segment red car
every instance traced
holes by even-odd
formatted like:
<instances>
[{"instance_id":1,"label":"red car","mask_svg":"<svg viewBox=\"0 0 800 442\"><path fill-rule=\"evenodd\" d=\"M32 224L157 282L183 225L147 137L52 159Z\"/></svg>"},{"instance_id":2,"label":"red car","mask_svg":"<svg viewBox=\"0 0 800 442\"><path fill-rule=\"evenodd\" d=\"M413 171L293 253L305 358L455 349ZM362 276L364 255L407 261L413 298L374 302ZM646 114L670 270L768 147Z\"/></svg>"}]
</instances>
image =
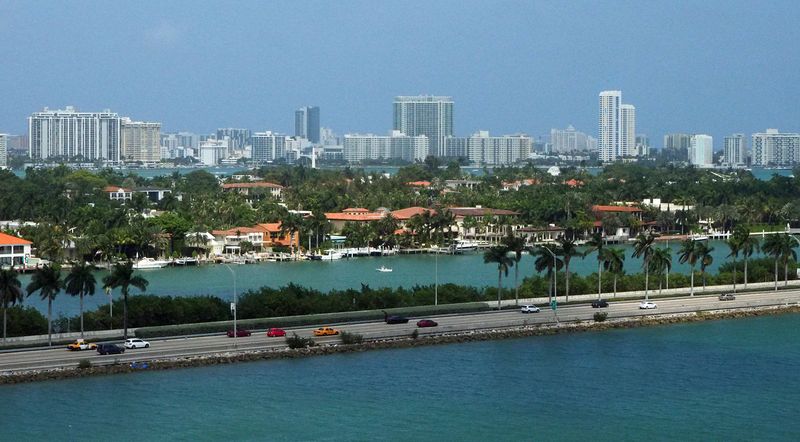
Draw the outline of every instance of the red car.
<instances>
[{"instance_id":1,"label":"red car","mask_svg":"<svg viewBox=\"0 0 800 442\"><path fill-rule=\"evenodd\" d=\"M247 337L251 336L252 333L248 330L244 329L237 329L236 332L236 337ZM234 338L234 331L232 330L228 330L227 332L227 336L232 338L233 336Z\"/></svg>"},{"instance_id":2,"label":"red car","mask_svg":"<svg viewBox=\"0 0 800 442\"><path fill-rule=\"evenodd\" d=\"M434 327L438 326L438 323L432 320L428 319L418 320L417 325L419 327Z\"/></svg>"},{"instance_id":3,"label":"red car","mask_svg":"<svg viewBox=\"0 0 800 442\"><path fill-rule=\"evenodd\" d=\"M286 335L286 331L280 328L270 328L267 332L267 336L270 337L285 337Z\"/></svg>"}]
</instances>

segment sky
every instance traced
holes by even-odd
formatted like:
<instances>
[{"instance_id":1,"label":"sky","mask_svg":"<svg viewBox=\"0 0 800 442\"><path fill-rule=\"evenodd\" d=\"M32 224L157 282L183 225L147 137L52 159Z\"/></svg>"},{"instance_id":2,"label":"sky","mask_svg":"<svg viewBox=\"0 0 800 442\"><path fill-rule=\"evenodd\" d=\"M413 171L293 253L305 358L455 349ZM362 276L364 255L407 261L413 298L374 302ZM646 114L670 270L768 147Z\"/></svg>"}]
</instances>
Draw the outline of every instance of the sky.
<instances>
[{"instance_id":1,"label":"sky","mask_svg":"<svg viewBox=\"0 0 800 442\"><path fill-rule=\"evenodd\" d=\"M739 132L747 134L771 128L800 133L800 1L449 1L211 1L77 2L37 2L6 0L0 2L0 133L27 133L27 116L44 108L57 109L72 105L85 112L108 109L136 120L161 121L163 132L182 131L208 133L219 127L240 127L294 134L294 110L307 104L321 107L321 125L341 134L354 132L384 134L392 127L392 102L394 95L446 95L454 97L454 130L463 137L481 129L497 135L523 132L538 138L570 124L596 137L600 90L622 90L623 101L637 107L637 132L649 135L653 146L661 148L663 133L710 133L720 149L724 135Z\"/></svg>"}]
</instances>

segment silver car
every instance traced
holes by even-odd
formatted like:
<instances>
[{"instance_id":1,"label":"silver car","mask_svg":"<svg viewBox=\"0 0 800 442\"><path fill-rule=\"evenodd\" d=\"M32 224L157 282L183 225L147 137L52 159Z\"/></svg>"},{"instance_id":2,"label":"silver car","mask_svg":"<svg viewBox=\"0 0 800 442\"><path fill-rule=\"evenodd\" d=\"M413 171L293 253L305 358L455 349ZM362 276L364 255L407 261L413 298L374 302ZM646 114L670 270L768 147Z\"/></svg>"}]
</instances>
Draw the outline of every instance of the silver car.
<instances>
[{"instance_id":1,"label":"silver car","mask_svg":"<svg viewBox=\"0 0 800 442\"><path fill-rule=\"evenodd\" d=\"M141 348L149 348L150 346L149 342L143 340L138 338L128 338L124 343L124 347L128 349Z\"/></svg>"}]
</instances>

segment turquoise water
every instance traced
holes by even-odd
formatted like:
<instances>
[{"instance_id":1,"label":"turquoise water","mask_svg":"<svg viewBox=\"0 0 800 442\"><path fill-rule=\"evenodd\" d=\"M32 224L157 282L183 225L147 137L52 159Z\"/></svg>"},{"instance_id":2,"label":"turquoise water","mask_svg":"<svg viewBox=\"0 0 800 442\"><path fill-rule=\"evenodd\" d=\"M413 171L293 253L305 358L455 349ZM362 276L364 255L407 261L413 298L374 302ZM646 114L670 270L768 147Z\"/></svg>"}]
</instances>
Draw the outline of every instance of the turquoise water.
<instances>
[{"instance_id":1,"label":"turquoise water","mask_svg":"<svg viewBox=\"0 0 800 442\"><path fill-rule=\"evenodd\" d=\"M236 277L236 288L238 293L264 286L279 287L293 283L327 292L332 289L360 289L363 283L373 288L424 285L433 285L437 277L440 284L449 283L478 287L497 287L497 269L495 265L485 264L481 253L460 255L441 255L437 258L433 255L405 255L376 258L365 257L336 261L270 262L258 264L230 266ZM206 265L195 267L175 267L137 272L149 281L147 293L177 296L214 295L226 299L233 299L233 277L229 269L221 265ZM79 311L79 300L62 293L53 303L53 314L76 315ZM584 276L597 271L596 252L583 259L576 257L571 262L570 271ZM99 270L96 275L98 285L95 295L85 298L85 309L90 310L108 302L108 297L102 289L102 278L108 273ZM712 241L714 261L707 271L714 273L726 261L729 250L722 241ZM641 273L641 260L631 257L632 249L631 245L621 245L626 251L625 270L629 273ZM519 280L534 275L534 264L530 256L524 254L519 267ZM681 264L677 260L678 242L669 242L674 254L673 272L689 273L690 266ZM25 300L25 304L34 306L45 313L48 305L35 295ZM514 283L514 268L503 282L504 287L512 287ZM383 265L394 269L390 274L375 270ZM24 288L28 283L31 275L22 275L21 280ZM134 295L141 293L133 287L130 293ZM117 299L119 290L111 293Z\"/></svg>"},{"instance_id":2,"label":"turquoise water","mask_svg":"<svg viewBox=\"0 0 800 442\"><path fill-rule=\"evenodd\" d=\"M388 350L295 360L271 361L0 387L0 401L8 410L0 415L1 440L449 440L799 440L800 348L797 343L800 315L769 317L396 350Z\"/></svg>"}]
</instances>

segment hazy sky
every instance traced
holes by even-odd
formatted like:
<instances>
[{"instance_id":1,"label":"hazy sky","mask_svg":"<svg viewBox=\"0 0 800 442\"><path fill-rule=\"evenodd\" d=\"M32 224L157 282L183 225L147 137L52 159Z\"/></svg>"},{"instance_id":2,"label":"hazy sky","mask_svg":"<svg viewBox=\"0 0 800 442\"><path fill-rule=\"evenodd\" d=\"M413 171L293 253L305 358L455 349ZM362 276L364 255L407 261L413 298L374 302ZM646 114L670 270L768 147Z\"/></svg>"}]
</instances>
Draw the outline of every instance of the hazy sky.
<instances>
[{"instance_id":1,"label":"hazy sky","mask_svg":"<svg viewBox=\"0 0 800 442\"><path fill-rule=\"evenodd\" d=\"M0 1L0 91L0 132L22 133L27 130L26 116L47 106L53 109L73 105L84 111L109 109L134 119L160 121L164 131L210 132L218 127L237 127L293 133L293 111L302 105L320 105L322 125L337 131L385 133L392 127L392 100L395 95L438 94L455 98L455 134L464 136L482 128L494 134L526 132L534 136L547 135L551 127L574 126L593 135L597 133L598 93L606 89L622 89L624 101L637 107L637 132L648 134L658 148L665 132L710 133L719 149L723 136L733 132L749 133L770 127L800 132L800 1L555 1L537 2L485 1L307 1L209 2L187 1L108 2L34 2Z\"/></svg>"}]
</instances>

